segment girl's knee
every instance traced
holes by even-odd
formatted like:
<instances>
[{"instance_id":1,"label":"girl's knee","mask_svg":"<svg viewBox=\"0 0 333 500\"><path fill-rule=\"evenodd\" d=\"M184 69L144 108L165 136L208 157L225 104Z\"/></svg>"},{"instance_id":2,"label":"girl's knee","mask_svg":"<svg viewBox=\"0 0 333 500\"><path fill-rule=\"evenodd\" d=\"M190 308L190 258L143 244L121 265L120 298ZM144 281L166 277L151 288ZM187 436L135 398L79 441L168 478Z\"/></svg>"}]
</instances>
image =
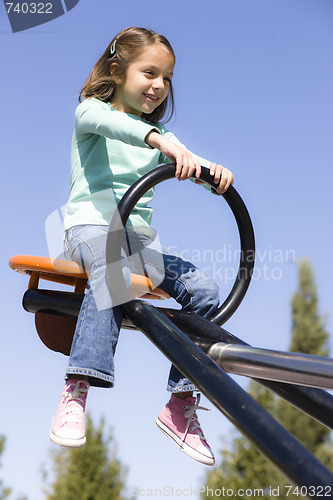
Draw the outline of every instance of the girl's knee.
<instances>
[{"instance_id":1,"label":"girl's knee","mask_svg":"<svg viewBox=\"0 0 333 500\"><path fill-rule=\"evenodd\" d=\"M217 284L213 281L208 279L204 279L200 281L200 286L195 288L193 291L193 297L192 301L193 307L193 311L202 316L208 316L214 313L217 309L219 305L219 288Z\"/></svg>"},{"instance_id":2,"label":"girl's knee","mask_svg":"<svg viewBox=\"0 0 333 500\"><path fill-rule=\"evenodd\" d=\"M204 286L204 291L209 298L211 303L217 306L215 307L218 307L219 303L219 288L217 284L213 281L209 280L205 287Z\"/></svg>"},{"instance_id":3,"label":"girl's knee","mask_svg":"<svg viewBox=\"0 0 333 500\"><path fill-rule=\"evenodd\" d=\"M211 299L212 302L216 303L217 307L219 303L219 288L217 284L213 281L209 281L209 283L207 286L207 294L210 295Z\"/></svg>"}]
</instances>

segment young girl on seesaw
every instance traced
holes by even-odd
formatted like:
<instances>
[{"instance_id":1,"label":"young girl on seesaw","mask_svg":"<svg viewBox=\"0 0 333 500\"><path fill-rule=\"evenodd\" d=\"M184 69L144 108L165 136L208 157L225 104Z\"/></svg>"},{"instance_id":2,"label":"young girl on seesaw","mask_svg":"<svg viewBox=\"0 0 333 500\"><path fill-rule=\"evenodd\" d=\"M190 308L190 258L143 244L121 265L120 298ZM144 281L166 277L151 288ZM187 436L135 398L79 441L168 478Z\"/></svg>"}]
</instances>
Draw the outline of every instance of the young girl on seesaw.
<instances>
[{"instance_id":1,"label":"young girl on seesaw","mask_svg":"<svg viewBox=\"0 0 333 500\"><path fill-rule=\"evenodd\" d=\"M109 224L119 201L133 183L144 174L163 163L176 163L176 177L181 180L200 176L200 165L208 167L220 194L225 192L233 181L233 175L228 169L200 158L188 151L160 121L172 116L174 108L172 81L175 59L173 49L165 37L143 28L127 28L120 32L111 42L93 69L80 94L84 99L76 109L71 158L71 188L64 219L65 239L64 244L66 258L77 261L85 268L89 276L88 287L80 310L66 374L66 380L58 408L53 420L50 439L58 445L76 447L85 444L85 406L89 386L114 387L114 356L122 320L121 305L111 303L105 273L105 249ZM136 255L142 252L145 257L145 266L159 283L159 287L181 304L182 308L205 317L215 312L219 304L218 286L206 277L192 264L157 246L151 226L151 210L148 206L153 196L153 190L149 190L141 199L133 210L125 231L123 272L128 284ZM156 420L157 426L191 457L207 465L214 465L214 456L201 429L196 412L199 407L200 395L193 397L194 385L172 366L167 389L173 394Z\"/></svg>"}]
</instances>

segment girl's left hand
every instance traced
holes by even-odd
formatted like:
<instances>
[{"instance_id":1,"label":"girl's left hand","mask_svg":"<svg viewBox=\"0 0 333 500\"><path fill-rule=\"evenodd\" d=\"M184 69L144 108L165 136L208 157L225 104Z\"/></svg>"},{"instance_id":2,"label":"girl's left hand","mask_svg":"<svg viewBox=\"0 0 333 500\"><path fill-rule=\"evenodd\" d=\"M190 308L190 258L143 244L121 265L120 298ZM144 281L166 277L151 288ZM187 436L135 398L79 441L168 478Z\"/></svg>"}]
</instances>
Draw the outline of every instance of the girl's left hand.
<instances>
[{"instance_id":1,"label":"girl's left hand","mask_svg":"<svg viewBox=\"0 0 333 500\"><path fill-rule=\"evenodd\" d=\"M219 185L215 187L215 188L218 193L221 194L225 193L229 187L234 181L234 177L231 171L221 165L218 165L214 163L211 163L210 168L210 175L214 176L214 183Z\"/></svg>"},{"instance_id":2,"label":"girl's left hand","mask_svg":"<svg viewBox=\"0 0 333 500\"><path fill-rule=\"evenodd\" d=\"M229 187L234 181L234 177L231 171L221 165L218 165L214 163L210 163L210 175L214 176L214 182L219 185L215 187L216 191L220 194L225 193ZM200 184L204 184L204 181L199 180L195 180L195 183Z\"/></svg>"}]
</instances>

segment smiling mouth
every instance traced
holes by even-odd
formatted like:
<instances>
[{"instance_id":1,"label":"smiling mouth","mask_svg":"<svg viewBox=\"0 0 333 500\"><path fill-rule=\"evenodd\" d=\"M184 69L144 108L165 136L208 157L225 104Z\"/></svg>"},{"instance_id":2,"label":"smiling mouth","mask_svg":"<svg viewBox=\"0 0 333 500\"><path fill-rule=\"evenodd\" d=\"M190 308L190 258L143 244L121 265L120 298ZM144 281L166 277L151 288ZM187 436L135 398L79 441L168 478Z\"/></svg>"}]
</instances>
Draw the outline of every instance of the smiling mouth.
<instances>
[{"instance_id":1,"label":"smiling mouth","mask_svg":"<svg viewBox=\"0 0 333 500\"><path fill-rule=\"evenodd\" d=\"M146 98L148 100L152 102L157 102L159 98L153 95L144 93L144 95Z\"/></svg>"}]
</instances>

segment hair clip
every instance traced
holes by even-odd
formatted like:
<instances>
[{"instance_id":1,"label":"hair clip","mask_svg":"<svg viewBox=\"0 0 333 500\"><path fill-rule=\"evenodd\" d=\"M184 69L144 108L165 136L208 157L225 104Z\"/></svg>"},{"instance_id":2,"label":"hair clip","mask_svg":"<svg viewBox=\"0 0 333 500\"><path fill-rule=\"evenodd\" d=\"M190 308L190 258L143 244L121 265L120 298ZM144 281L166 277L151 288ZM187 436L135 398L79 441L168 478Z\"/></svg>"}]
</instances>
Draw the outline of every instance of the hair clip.
<instances>
[{"instance_id":1,"label":"hair clip","mask_svg":"<svg viewBox=\"0 0 333 500\"><path fill-rule=\"evenodd\" d=\"M112 44L110 48L110 52L112 56L115 52L117 50L115 49L116 41L116 39Z\"/></svg>"}]
</instances>

